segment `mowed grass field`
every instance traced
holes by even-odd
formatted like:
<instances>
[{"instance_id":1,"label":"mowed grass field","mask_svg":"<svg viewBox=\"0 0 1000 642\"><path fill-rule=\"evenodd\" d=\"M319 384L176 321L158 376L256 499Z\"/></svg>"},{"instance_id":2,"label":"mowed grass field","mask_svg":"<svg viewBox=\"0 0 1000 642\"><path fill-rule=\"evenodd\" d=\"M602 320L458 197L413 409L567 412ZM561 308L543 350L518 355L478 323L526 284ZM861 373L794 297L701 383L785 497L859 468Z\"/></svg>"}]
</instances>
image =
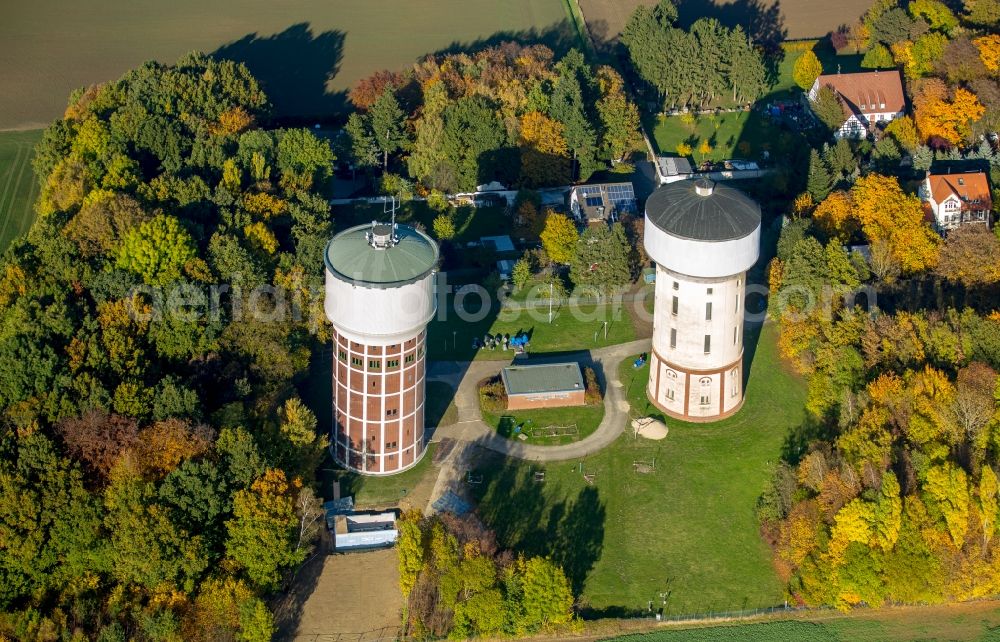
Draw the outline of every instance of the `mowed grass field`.
<instances>
[{"instance_id":1,"label":"mowed grass field","mask_svg":"<svg viewBox=\"0 0 1000 642\"><path fill-rule=\"evenodd\" d=\"M322 116L343 106L344 92L362 77L382 68L399 68L433 52L506 37L540 38L552 43L574 44L577 40L564 0L437 0L433 2L322 0L274 0L137 2L125 0L91 0L87 2L37 1L4 3L0 33L0 130L44 125L63 112L69 92L77 87L110 80L149 59L169 62L194 49L244 60L265 84L278 110L290 115Z\"/></svg>"},{"instance_id":2,"label":"mowed grass field","mask_svg":"<svg viewBox=\"0 0 1000 642\"><path fill-rule=\"evenodd\" d=\"M530 554L550 554L563 565L580 594L588 617L646 612L650 599L668 615L701 613L772 606L783 603L783 588L773 569L769 549L760 537L754 509L789 436L802 423L805 385L783 368L777 353L775 329L769 325L763 329L753 358L744 409L732 417L713 424L689 424L668 419L669 435L662 442L634 438L628 430L610 446L586 459L546 464L497 459L483 465L484 483L474 489L483 519L495 529L502 544ZM659 415L644 398L649 366L633 370L630 357L623 362L620 375L635 415ZM636 463L655 464L654 473L635 472ZM545 470L545 482L534 482L534 472ZM754 348L748 331L748 352Z\"/></svg>"},{"instance_id":3,"label":"mowed grass field","mask_svg":"<svg viewBox=\"0 0 1000 642\"><path fill-rule=\"evenodd\" d=\"M12 240L27 231L35 219L33 205L38 192L38 186L31 164L34 146L41 138L41 130L19 132L0 132L0 252L4 251Z\"/></svg>"},{"instance_id":4,"label":"mowed grass field","mask_svg":"<svg viewBox=\"0 0 1000 642\"><path fill-rule=\"evenodd\" d=\"M871 6L871 0L842 0L838 2L822 2L818 0L763 0L759 2L748 0L686 0L678 2L679 22L686 27L702 16L715 17L728 26L742 25L748 33L773 32L787 39L797 39L819 37L855 20ZM599 41L613 40L619 34L637 5L655 5L657 0L578 0L587 25L593 37Z\"/></svg>"}]
</instances>

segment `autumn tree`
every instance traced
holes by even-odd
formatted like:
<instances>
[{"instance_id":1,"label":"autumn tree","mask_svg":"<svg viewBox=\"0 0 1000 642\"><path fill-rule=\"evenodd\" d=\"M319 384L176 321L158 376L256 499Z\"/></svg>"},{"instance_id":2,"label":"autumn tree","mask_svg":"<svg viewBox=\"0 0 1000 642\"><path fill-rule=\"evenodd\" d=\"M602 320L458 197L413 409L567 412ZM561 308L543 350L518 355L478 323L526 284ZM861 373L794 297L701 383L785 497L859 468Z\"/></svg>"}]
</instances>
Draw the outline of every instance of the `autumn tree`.
<instances>
[{"instance_id":1,"label":"autumn tree","mask_svg":"<svg viewBox=\"0 0 1000 642\"><path fill-rule=\"evenodd\" d=\"M640 120L637 107L626 97L623 78L612 68L606 65L598 68L596 78L601 97L596 104L597 112L603 124L602 145L609 158L614 161L622 161L635 144L640 141Z\"/></svg>"},{"instance_id":2,"label":"autumn tree","mask_svg":"<svg viewBox=\"0 0 1000 642\"><path fill-rule=\"evenodd\" d=\"M843 242L847 242L859 228L854 217L854 207L850 194L842 191L836 191L829 194L813 211L812 218L817 227L829 238L835 238Z\"/></svg>"},{"instance_id":3,"label":"autumn tree","mask_svg":"<svg viewBox=\"0 0 1000 642\"><path fill-rule=\"evenodd\" d=\"M566 265L572 263L576 250L579 237L575 223L565 215L551 212L546 217L545 226L540 235L540 239L549 259L555 263Z\"/></svg>"},{"instance_id":4,"label":"autumn tree","mask_svg":"<svg viewBox=\"0 0 1000 642\"><path fill-rule=\"evenodd\" d=\"M959 86L953 91L949 99L942 91L924 93L915 98L915 119L917 128L924 140L939 140L950 145L957 145L968 137L971 131L971 124L979 119L985 113L985 109L979 102L975 95Z\"/></svg>"},{"instance_id":5,"label":"autumn tree","mask_svg":"<svg viewBox=\"0 0 1000 642\"><path fill-rule=\"evenodd\" d=\"M991 34L971 40L978 51L982 62L986 70L993 74L1000 72L1000 34Z\"/></svg>"},{"instance_id":6,"label":"autumn tree","mask_svg":"<svg viewBox=\"0 0 1000 642\"><path fill-rule=\"evenodd\" d=\"M560 184L568 182L570 178L570 169L567 144L563 136L563 125L539 112L533 111L522 116L520 122L521 176L524 183L530 186Z\"/></svg>"},{"instance_id":7,"label":"autumn tree","mask_svg":"<svg viewBox=\"0 0 1000 642\"><path fill-rule=\"evenodd\" d=\"M916 196L905 194L895 178L872 174L858 179L851 191L856 216L863 232L871 242L885 242L905 273L919 272L937 264L939 237L926 225L920 200Z\"/></svg>"},{"instance_id":8,"label":"autumn tree","mask_svg":"<svg viewBox=\"0 0 1000 642\"><path fill-rule=\"evenodd\" d=\"M793 70L793 80L802 90L807 91L811 88L818 77L822 74L823 70L821 63L815 54L812 50L807 50L800 55L796 61Z\"/></svg>"},{"instance_id":9,"label":"autumn tree","mask_svg":"<svg viewBox=\"0 0 1000 642\"><path fill-rule=\"evenodd\" d=\"M946 279L971 286L1000 282L1000 240L983 226L969 225L950 231L941 247L939 262L936 269L937 274Z\"/></svg>"},{"instance_id":10,"label":"autumn tree","mask_svg":"<svg viewBox=\"0 0 1000 642\"><path fill-rule=\"evenodd\" d=\"M449 213L441 213L436 216L432 222L432 229L435 235L439 240L446 241L452 240L456 235L457 232L453 215Z\"/></svg>"},{"instance_id":11,"label":"autumn tree","mask_svg":"<svg viewBox=\"0 0 1000 642\"><path fill-rule=\"evenodd\" d=\"M239 640L245 642L267 642L272 639L275 630L273 617L262 600L241 580L226 578L207 580L201 587L182 623L185 639L194 642L215 642L221 640Z\"/></svg>"},{"instance_id":12,"label":"autumn tree","mask_svg":"<svg viewBox=\"0 0 1000 642\"><path fill-rule=\"evenodd\" d=\"M921 141L912 118L908 115L904 115L889 122L885 130L886 135L891 136L905 150L910 153L915 152L920 145Z\"/></svg>"},{"instance_id":13,"label":"autumn tree","mask_svg":"<svg viewBox=\"0 0 1000 642\"><path fill-rule=\"evenodd\" d=\"M283 571L302 561L306 552L293 548L297 524L292 491L281 469L269 469L248 488L238 491L233 498L233 518L226 523L227 537L225 545L227 556L243 569L253 584L264 590L273 590L279 584Z\"/></svg>"}]
</instances>

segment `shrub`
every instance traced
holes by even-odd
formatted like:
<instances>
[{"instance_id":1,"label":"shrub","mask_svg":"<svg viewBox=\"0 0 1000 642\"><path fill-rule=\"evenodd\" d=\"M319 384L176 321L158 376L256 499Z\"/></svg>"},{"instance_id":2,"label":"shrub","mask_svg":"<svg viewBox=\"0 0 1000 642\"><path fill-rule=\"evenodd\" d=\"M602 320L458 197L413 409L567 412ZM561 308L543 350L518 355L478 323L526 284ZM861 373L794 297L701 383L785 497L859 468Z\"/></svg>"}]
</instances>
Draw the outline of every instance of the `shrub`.
<instances>
[{"instance_id":1,"label":"shrub","mask_svg":"<svg viewBox=\"0 0 1000 642\"><path fill-rule=\"evenodd\" d=\"M596 405L602 402L602 396L600 387L594 369L590 367L584 368L585 386L585 403L588 405Z\"/></svg>"},{"instance_id":2,"label":"shrub","mask_svg":"<svg viewBox=\"0 0 1000 642\"><path fill-rule=\"evenodd\" d=\"M504 387L499 375L484 380L478 385L479 392L480 404L483 411L493 414L505 411L507 407L507 395Z\"/></svg>"}]
</instances>

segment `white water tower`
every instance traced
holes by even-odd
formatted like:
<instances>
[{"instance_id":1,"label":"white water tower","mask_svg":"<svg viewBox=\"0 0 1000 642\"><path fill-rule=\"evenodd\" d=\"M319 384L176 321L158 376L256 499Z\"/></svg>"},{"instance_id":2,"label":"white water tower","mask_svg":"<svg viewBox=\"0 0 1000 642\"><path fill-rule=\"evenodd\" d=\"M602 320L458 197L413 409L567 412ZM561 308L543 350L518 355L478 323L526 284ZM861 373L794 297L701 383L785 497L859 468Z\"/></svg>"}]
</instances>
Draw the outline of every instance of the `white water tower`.
<instances>
[{"instance_id":1,"label":"white water tower","mask_svg":"<svg viewBox=\"0 0 1000 642\"><path fill-rule=\"evenodd\" d=\"M679 181L658 188L646 201L644 243L646 251L656 264L654 324L647 394L652 403L668 415L688 421L711 422L734 414L742 405L744 303L747 271L759 258L761 214L759 205L740 190L705 179Z\"/></svg>"}]
</instances>

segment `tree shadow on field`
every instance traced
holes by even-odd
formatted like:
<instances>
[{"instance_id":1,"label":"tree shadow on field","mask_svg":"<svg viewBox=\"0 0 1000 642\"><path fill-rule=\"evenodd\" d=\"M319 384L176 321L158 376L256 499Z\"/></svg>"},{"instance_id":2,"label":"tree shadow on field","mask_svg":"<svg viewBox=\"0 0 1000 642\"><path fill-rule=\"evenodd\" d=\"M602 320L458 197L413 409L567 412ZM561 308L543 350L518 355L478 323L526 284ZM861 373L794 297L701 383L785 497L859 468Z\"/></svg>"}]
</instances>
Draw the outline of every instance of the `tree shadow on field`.
<instances>
[{"instance_id":1,"label":"tree shadow on field","mask_svg":"<svg viewBox=\"0 0 1000 642\"><path fill-rule=\"evenodd\" d=\"M472 53L508 42L515 42L525 45L541 44L551 49L557 57L561 57L571 49L583 50L584 46L576 30L571 22L567 20L562 20L546 27L515 30L500 31L488 36L470 41L454 41L447 46L432 53L432 55L440 55L462 53Z\"/></svg>"},{"instance_id":2,"label":"tree shadow on field","mask_svg":"<svg viewBox=\"0 0 1000 642\"><path fill-rule=\"evenodd\" d=\"M226 59L243 63L260 83L274 107L274 116L280 120L307 123L332 119L346 109L346 92L329 92L328 84L337 74L342 59L345 34L338 30L327 31L314 35L308 23L297 23L277 34L263 36L253 33L222 46L211 55L218 59Z\"/></svg>"},{"instance_id":3,"label":"tree shadow on field","mask_svg":"<svg viewBox=\"0 0 1000 642\"><path fill-rule=\"evenodd\" d=\"M484 462L484 483L474 490L482 520L495 531L502 545L527 556L549 556L563 568L575 596L580 597L587 577L602 554L605 534L606 507L597 487L585 486L575 495L560 499L545 496L545 481L536 481L535 474L544 471L544 466L497 457L491 457Z\"/></svg>"},{"instance_id":4,"label":"tree shadow on field","mask_svg":"<svg viewBox=\"0 0 1000 642\"><path fill-rule=\"evenodd\" d=\"M731 2L724 2L720 0L681 0L678 3L679 25L687 28L698 19L704 17L714 18L727 27L741 26L753 40L771 51L777 50L780 44L787 36L780 0L776 0L772 5L759 0L735 0Z\"/></svg>"}]
</instances>

